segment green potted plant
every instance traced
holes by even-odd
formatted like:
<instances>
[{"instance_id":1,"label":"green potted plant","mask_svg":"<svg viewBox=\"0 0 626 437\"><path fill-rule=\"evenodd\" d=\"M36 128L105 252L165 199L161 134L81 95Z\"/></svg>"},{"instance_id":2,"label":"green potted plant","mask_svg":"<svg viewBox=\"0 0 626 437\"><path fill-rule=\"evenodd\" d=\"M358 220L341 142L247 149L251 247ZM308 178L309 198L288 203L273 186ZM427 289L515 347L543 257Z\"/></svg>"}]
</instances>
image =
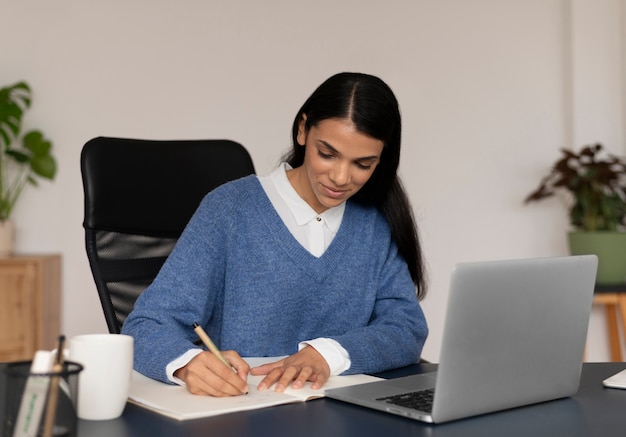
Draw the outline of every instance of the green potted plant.
<instances>
[{"instance_id":1,"label":"green potted plant","mask_svg":"<svg viewBox=\"0 0 626 437\"><path fill-rule=\"evenodd\" d=\"M12 253L14 228L11 213L23 190L27 184L37 185L37 178L53 180L57 170L57 164L51 153L52 143L38 130L30 130L22 134L22 123L24 114L30 107L32 99L31 87L25 82L19 82L0 89L0 255L6 255Z\"/></svg>"},{"instance_id":2,"label":"green potted plant","mask_svg":"<svg viewBox=\"0 0 626 437\"><path fill-rule=\"evenodd\" d=\"M571 254L595 253L599 258L599 264L597 280L598 284L621 284L626 282L626 227L626 161L622 158L605 152L601 144L584 146L578 153L567 149L561 149L562 155L556 162L549 173L542 179L538 187L526 197L525 203L539 201L552 196L559 192L566 193L570 223L573 229L568 235Z\"/></svg>"}]
</instances>

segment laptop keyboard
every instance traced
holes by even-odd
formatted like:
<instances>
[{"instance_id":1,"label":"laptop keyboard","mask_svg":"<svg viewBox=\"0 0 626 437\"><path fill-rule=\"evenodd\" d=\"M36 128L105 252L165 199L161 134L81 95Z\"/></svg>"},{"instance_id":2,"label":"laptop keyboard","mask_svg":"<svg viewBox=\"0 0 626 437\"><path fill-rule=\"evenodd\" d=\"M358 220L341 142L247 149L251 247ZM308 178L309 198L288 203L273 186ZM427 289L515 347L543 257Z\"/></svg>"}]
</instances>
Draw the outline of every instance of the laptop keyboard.
<instances>
[{"instance_id":1,"label":"laptop keyboard","mask_svg":"<svg viewBox=\"0 0 626 437\"><path fill-rule=\"evenodd\" d=\"M434 393L434 389L429 389L427 390L423 390L396 395L376 399L376 400L404 407L426 412L430 413L432 410Z\"/></svg>"}]
</instances>

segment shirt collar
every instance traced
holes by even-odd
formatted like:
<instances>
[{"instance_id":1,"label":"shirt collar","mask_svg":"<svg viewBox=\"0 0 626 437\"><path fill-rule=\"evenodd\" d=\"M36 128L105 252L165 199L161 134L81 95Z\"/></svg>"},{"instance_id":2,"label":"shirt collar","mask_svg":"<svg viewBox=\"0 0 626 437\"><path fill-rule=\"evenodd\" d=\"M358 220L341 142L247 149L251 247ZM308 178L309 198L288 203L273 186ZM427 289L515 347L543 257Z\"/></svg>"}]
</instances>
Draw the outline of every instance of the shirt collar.
<instances>
[{"instance_id":1,"label":"shirt collar","mask_svg":"<svg viewBox=\"0 0 626 437\"><path fill-rule=\"evenodd\" d=\"M300 197L289 181L286 172L292 168L288 163L283 163L271 173L270 177L279 194L295 218L296 222L299 226L305 225L319 216L325 220L326 224L333 232L337 232L342 220L343 215L345 208L345 201L339 205L328 209L319 215L313 210L309 204Z\"/></svg>"}]
</instances>

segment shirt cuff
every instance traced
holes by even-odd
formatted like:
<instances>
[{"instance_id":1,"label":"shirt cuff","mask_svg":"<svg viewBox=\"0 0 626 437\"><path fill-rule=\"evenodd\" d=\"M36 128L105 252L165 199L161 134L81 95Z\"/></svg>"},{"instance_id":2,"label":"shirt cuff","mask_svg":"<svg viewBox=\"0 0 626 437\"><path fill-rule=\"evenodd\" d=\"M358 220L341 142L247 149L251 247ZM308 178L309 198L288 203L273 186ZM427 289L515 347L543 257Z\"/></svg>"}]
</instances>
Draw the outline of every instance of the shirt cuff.
<instances>
[{"instance_id":1,"label":"shirt cuff","mask_svg":"<svg viewBox=\"0 0 626 437\"><path fill-rule=\"evenodd\" d=\"M167 364L166 369L166 375L168 380L174 383L182 386L186 386L185 382L179 378L174 376L174 372L188 364L195 356L202 352L202 349L190 349L182 355L174 360Z\"/></svg>"},{"instance_id":2,"label":"shirt cuff","mask_svg":"<svg viewBox=\"0 0 626 437\"><path fill-rule=\"evenodd\" d=\"M337 341L329 338L319 338L299 343L298 350L301 350L308 345L317 350L326 361L330 369L330 375L334 376L342 373L349 369L351 365L351 362L349 354Z\"/></svg>"}]
</instances>

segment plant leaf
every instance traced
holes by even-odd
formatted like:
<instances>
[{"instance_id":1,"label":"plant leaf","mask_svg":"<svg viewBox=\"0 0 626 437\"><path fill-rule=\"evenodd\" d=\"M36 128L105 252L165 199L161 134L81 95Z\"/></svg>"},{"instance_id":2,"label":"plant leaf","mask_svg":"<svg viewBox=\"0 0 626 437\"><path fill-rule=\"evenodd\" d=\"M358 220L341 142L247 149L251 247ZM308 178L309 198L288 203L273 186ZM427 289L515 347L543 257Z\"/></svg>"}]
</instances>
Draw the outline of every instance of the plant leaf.
<instances>
[{"instance_id":1,"label":"plant leaf","mask_svg":"<svg viewBox=\"0 0 626 437\"><path fill-rule=\"evenodd\" d=\"M28 150L35 156L49 156L51 151L52 146L51 142L46 140L41 132L37 130L34 130L29 132L24 136L23 140L23 144L24 148Z\"/></svg>"},{"instance_id":2,"label":"plant leaf","mask_svg":"<svg viewBox=\"0 0 626 437\"><path fill-rule=\"evenodd\" d=\"M528 195L525 201L540 200L553 194L558 191L564 191L573 196L573 203L569 209L570 222L575 228L588 231L599 230L614 230L626 224L626 159L607 154L602 154L603 147L600 143L591 145L585 146L577 153L567 149L561 149L562 155L551 168L550 173L541 180L540 187Z\"/></svg>"},{"instance_id":3,"label":"plant leaf","mask_svg":"<svg viewBox=\"0 0 626 437\"><path fill-rule=\"evenodd\" d=\"M5 154L9 156L17 162L20 163L27 163L31 160L31 156L21 151L15 150L16 149L6 150Z\"/></svg>"},{"instance_id":4,"label":"plant leaf","mask_svg":"<svg viewBox=\"0 0 626 437\"><path fill-rule=\"evenodd\" d=\"M34 156L32 159L30 164L33 171L37 175L50 180L54 179L56 174L57 166L55 159L50 155L45 155L41 156Z\"/></svg>"},{"instance_id":5,"label":"plant leaf","mask_svg":"<svg viewBox=\"0 0 626 437\"><path fill-rule=\"evenodd\" d=\"M12 140L10 137L7 141L7 134L11 132L14 140L18 135L21 129L22 119L25 110L29 108L31 104L31 92L30 88L26 82L19 82L17 83L0 89L0 128L4 133L0 138L2 142L0 146L9 147Z\"/></svg>"}]
</instances>

